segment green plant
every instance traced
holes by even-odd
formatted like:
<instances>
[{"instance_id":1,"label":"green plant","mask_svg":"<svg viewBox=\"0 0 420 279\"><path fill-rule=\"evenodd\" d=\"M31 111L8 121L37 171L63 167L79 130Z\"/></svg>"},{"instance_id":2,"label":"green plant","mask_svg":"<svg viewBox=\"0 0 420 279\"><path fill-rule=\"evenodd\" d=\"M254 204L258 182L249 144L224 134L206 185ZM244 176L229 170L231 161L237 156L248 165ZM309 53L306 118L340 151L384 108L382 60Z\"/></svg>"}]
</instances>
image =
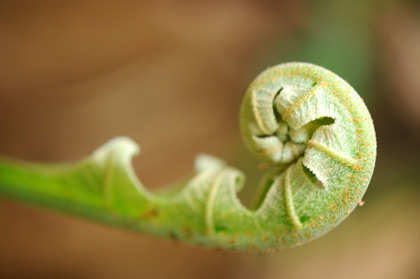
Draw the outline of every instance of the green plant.
<instances>
[{"instance_id":1,"label":"green plant","mask_svg":"<svg viewBox=\"0 0 420 279\"><path fill-rule=\"evenodd\" d=\"M187 181L168 188L164 193L154 194L145 189L137 179L131 165L131 157L139 152L139 148L132 140L122 137L114 139L97 150L89 157L76 164L56 165L44 165L24 163L3 158L0 162L0 193L5 196L49 207L138 232L205 246L237 250L271 250L303 244L326 233L347 217L360 201L369 183L374 167L376 155L376 140L372 120L362 100L346 82L333 73L321 67L305 63L286 63L267 69L253 81L247 91L242 104L240 117L242 133L250 150L274 168L262 178L260 194L254 207L250 209L243 206L235 194L243 187L244 175L215 157L201 155L196 159L194 176Z\"/></svg>"}]
</instances>

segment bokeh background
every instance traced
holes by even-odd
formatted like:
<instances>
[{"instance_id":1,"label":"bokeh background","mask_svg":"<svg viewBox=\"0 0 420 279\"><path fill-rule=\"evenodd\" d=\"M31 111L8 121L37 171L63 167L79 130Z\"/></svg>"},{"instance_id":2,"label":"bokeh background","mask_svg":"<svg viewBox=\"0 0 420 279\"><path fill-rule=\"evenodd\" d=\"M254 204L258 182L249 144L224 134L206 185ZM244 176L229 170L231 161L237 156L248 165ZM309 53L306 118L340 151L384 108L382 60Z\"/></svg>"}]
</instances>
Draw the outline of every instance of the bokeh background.
<instances>
[{"instance_id":1,"label":"bokeh background","mask_svg":"<svg viewBox=\"0 0 420 279\"><path fill-rule=\"evenodd\" d=\"M257 162L245 148L240 137L238 116L241 99L249 82L266 67L288 61L307 61L326 67L348 80L364 99L374 119L378 140L377 168L364 199L366 203L337 228L322 238L302 247L266 255L213 251L146 237L0 199L0 278L7 278L287 278L420 278L420 3L416 1L303 1L139 1L50 1L0 0L0 154L33 161L52 162L78 160L111 138L120 135L130 136L142 146L142 154L133 161L137 174L149 189L158 188L191 174L195 154L204 152L221 157L247 174L247 185L239 195L246 204L255 193L254 186L261 175Z\"/></svg>"}]
</instances>

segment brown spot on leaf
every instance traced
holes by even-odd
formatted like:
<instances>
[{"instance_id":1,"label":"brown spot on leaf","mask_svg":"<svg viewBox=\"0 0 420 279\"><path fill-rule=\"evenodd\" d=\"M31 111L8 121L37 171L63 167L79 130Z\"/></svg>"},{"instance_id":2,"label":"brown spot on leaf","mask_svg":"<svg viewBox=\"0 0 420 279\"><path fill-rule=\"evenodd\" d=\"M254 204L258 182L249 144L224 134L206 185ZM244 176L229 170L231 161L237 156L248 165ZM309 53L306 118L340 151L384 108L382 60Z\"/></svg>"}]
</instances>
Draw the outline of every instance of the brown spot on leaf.
<instances>
[{"instance_id":1,"label":"brown spot on leaf","mask_svg":"<svg viewBox=\"0 0 420 279\"><path fill-rule=\"evenodd\" d=\"M179 239L179 237L176 232L170 232L169 237L174 241L178 241Z\"/></svg>"},{"instance_id":2,"label":"brown spot on leaf","mask_svg":"<svg viewBox=\"0 0 420 279\"><path fill-rule=\"evenodd\" d=\"M157 217L159 215L159 211L155 209L154 209L147 211L142 214L141 217L145 219L151 219Z\"/></svg>"}]
</instances>

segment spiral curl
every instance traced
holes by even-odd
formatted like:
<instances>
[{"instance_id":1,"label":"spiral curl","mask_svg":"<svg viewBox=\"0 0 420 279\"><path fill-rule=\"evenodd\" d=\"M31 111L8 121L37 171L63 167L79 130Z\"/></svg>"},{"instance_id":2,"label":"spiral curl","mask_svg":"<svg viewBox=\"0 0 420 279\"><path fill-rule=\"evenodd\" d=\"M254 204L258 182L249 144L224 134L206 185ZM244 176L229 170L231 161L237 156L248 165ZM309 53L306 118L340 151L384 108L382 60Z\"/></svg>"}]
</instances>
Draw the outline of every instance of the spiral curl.
<instances>
[{"instance_id":1,"label":"spiral curl","mask_svg":"<svg viewBox=\"0 0 420 279\"><path fill-rule=\"evenodd\" d=\"M282 206L286 209L287 219L297 231L302 231L309 237L303 237L303 241L308 241L315 235L319 236L338 224L352 211L361 199L369 183L374 168L376 155L376 140L373 124L369 113L362 100L350 85L335 74L321 67L307 63L286 63L268 69L259 75L248 88L241 107L241 126L242 134L249 149L259 158L279 169L270 180L281 177L284 197ZM259 209L263 211L276 199L269 196L269 191L264 202ZM290 243L299 244L302 239L298 241L291 240Z\"/></svg>"}]
</instances>

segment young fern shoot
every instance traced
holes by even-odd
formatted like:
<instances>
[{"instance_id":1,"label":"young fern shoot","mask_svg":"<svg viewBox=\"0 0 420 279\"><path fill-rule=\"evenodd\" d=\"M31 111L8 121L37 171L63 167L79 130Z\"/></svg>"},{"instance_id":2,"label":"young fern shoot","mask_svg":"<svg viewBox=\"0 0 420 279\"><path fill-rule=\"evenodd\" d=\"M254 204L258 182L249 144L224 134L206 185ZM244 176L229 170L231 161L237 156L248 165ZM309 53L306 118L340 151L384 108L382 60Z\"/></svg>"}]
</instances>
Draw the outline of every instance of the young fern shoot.
<instances>
[{"instance_id":1,"label":"young fern shoot","mask_svg":"<svg viewBox=\"0 0 420 279\"><path fill-rule=\"evenodd\" d=\"M207 155L199 155L196 160L194 176L180 188L178 184L172 191L159 195L146 190L136 176L131 165L131 158L139 152L139 148L130 138L120 137L112 140L97 150L89 157L75 164L49 165L26 163L4 158L0 160L0 194L5 197L41 205L144 234L215 248L250 251L269 251L304 244L328 232L346 218L355 208L366 191L373 172L376 156L376 141L374 127L369 113L362 100L349 84L333 73L321 67L306 63L286 63L268 69L259 75L250 85L243 100L240 117L242 134L249 149L258 157L274 168L261 181L262 192L253 210L243 206L236 194L244 185L244 175L221 160Z\"/></svg>"}]
</instances>

